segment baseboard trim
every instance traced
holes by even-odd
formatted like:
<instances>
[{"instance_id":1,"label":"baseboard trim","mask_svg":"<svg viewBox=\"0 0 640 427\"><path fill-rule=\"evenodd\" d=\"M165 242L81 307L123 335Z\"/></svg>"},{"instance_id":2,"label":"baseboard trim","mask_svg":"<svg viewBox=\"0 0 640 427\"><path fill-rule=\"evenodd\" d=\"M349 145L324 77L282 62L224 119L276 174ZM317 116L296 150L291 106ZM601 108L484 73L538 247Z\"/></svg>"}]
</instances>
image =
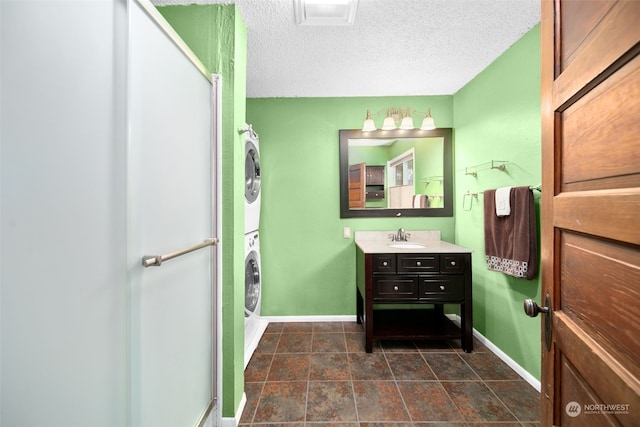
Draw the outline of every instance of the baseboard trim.
<instances>
[{"instance_id":1,"label":"baseboard trim","mask_svg":"<svg viewBox=\"0 0 640 427\"><path fill-rule=\"evenodd\" d=\"M235 417L221 417L221 427L235 427L239 425L242 414L246 405L247 401L246 393L243 392L241 400L236 413Z\"/></svg>"},{"instance_id":2,"label":"baseboard trim","mask_svg":"<svg viewBox=\"0 0 640 427\"><path fill-rule=\"evenodd\" d=\"M539 392L541 391L541 382L533 376L515 361L512 359L498 347L474 328L473 333L474 337L479 341L506 364L516 372L519 376L533 387ZM460 325L461 320L459 315L455 314L448 314L447 316L456 324Z\"/></svg>"},{"instance_id":3,"label":"baseboard trim","mask_svg":"<svg viewBox=\"0 0 640 427\"><path fill-rule=\"evenodd\" d=\"M305 315L303 316L262 316L263 319L266 319L270 322L349 322L356 321L356 315Z\"/></svg>"}]
</instances>

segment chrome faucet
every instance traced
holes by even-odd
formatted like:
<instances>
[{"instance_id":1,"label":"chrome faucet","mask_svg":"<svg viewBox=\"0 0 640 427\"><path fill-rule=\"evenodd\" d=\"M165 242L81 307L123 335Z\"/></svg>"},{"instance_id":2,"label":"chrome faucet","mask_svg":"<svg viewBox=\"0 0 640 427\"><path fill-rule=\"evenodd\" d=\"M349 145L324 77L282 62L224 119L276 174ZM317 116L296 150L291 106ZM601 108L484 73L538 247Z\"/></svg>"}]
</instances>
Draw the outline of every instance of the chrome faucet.
<instances>
[{"instance_id":1,"label":"chrome faucet","mask_svg":"<svg viewBox=\"0 0 640 427\"><path fill-rule=\"evenodd\" d=\"M391 236L391 240L394 241L407 241L407 239L410 235L410 234L405 232L404 228L400 228L397 232L396 234L392 234Z\"/></svg>"}]
</instances>

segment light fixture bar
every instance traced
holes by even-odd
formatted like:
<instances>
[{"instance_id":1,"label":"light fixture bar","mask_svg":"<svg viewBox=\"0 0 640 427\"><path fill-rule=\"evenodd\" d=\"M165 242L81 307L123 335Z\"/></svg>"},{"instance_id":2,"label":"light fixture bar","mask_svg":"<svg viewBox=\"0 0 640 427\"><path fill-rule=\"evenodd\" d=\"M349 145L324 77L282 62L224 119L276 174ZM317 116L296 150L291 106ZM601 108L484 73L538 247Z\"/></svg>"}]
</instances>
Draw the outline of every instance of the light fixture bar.
<instances>
[{"instance_id":1,"label":"light fixture bar","mask_svg":"<svg viewBox=\"0 0 640 427\"><path fill-rule=\"evenodd\" d=\"M372 113L368 110L363 124L362 131L368 132L378 130L372 117L380 115L384 112L386 112L385 118L381 128L381 130L393 130L397 129L406 130L411 130L415 128L411 113L416 113L425 115L419 130L431 130L436 129L435 123L430 109L425 113L414 110L408 107L406 108L399 108L392 107Z\"/></svg>"}]
</instances>

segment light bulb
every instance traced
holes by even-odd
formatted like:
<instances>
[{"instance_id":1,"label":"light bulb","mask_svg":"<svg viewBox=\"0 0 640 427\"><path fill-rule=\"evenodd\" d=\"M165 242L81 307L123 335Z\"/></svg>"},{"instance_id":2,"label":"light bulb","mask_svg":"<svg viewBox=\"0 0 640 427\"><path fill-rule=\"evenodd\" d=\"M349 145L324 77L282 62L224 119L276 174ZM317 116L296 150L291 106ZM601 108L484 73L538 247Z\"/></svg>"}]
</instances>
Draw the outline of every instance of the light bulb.
<instances>
[{"instance_id":1,"label":"light bulb","mask_svg":"<svg viewBox=\"0 0 640 427\"><path fill-rule=\"evenodd\" d=\"M432 130L436 128L434 120L431 116L431 114L430 109L429 109L427 114L423 121L421 126L420 129L423 130Z\"/></svg>"}]
</instances>

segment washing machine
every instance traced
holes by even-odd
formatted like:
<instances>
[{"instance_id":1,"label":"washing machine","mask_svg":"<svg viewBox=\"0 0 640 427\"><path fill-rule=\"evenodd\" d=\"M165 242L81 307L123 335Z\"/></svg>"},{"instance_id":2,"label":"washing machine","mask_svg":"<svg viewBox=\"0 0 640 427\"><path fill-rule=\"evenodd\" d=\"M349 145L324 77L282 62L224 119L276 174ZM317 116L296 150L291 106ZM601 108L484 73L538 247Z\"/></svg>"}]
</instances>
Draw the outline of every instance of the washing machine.
<instances>
[{"instance_id":1,"label":"washing machine","mask_svg":"<svg viewBox=\"0 0 640 427\"><path fill-rule=\"evenodd\" d=\"M259 139L257 134L249 124L244 131L245 139L245 234L259 229L261 196L261 170L259 148Z\"/></svg>"},{"instance_id":2,"label":"washing machine","mask_svg":"<svg viewBox=\"0 0 640 427\"><path fill-rule=\"evenodd\" d=\"M262 279L260 258L259 231L255 231L245 234L245 343L244 366L246 367L268 325L268 321L260 316L260 308L262 292Z\"/></svg>"}]
</instances>

